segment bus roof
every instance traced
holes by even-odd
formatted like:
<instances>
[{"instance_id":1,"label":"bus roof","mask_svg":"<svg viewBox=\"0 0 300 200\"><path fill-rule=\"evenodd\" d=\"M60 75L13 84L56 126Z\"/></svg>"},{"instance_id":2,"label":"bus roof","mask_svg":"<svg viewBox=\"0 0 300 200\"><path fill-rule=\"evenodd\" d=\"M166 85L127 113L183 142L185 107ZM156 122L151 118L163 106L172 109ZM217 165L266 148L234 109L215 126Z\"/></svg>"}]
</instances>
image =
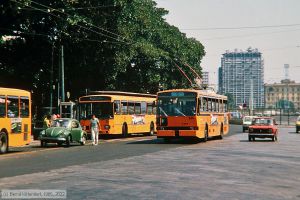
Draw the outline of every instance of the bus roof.
<instances>
[{"instance_id":1,"label":"bus roof","mask_svg":"<svg viewBox=\"0 0 300 200\"><path fill-rule=\"evenodd\" d=\"M213 91L211 90L204 90L188 89L172 89L170 90L166 90L158 92L158 94L168 92L194 92L201 96L214 97L224 99L226 100L227 98L228 97L223 95L217 94Z\"/></svg>"},{"instance_id":2,"label":"bus roof","mask_svg":"<svg viewBox=\"0 0 300 200\"><path fill-rule=\"evenodd\" d=\"M8 95L19 95L30 96L30 92L25 90L12 88L8 88L0 87L0 94L5 95L3 94Z\"/></svg>"},{"instance_id":3,"label":"bus roof","mask_svg":"<svg viewBox=\"0 0 300 200\"><path fill-rule=\"evenodd\" d=\"M156 95L152 94L135 93L130 92L116 91L91 91L90 90L89 95L112 95L123 96L127 96L144 97L149 97L156 98Z\"/></svg>"}]
</instances>

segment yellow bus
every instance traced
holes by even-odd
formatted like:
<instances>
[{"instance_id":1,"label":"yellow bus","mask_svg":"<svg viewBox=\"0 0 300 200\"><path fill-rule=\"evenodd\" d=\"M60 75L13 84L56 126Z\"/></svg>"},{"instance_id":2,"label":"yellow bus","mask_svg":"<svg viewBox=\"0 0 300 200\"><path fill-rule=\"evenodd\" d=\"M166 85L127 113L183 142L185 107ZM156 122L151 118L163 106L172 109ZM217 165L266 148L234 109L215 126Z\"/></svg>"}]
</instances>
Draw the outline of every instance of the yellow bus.
<instances>
[{"instance_id":1,"label":"yellow bus","mask_svg":"<svg viewBox=\"0 0 300 200\"><path fill-rule=\"evenodd\" d=\"M0 136L0 153L6 153L9 147L14 147L26 145L30 143L31 137L31 97L30 92L24 90L8 88L0 88L0 131L1 129Z\"/></svg>"},{"instance_id":2,"label":"yellow bus","mask_svg":"<svg viewBox=\"0 0 300 200\"><path fill-rule=\"evenodd\" d=\"M99 134L102 135L112 135L121 134L124 138L131 134L142 133L148 133L149 135L153 135L155 130L155 125L156 109L155 105L156 95L135 93L122 92L112 91L97 91L90 94L79 98L79 114L80 122L84 130L88 133L90 133L90 123L91 115L95 114L98 119L99 119L101 128L100 127Z\"/></svg>"},{"instance_id":3,"label":"yellow bus","mask_svg":"<svg viewBox=\"0 0 300 200\"><path fill-rule=\"evenodd\" d=\"M224 135L228 133L229 129L229 122L227 110L227 96L219 95L212 91L208 90L177 89L175 90L169 90L158 92L157 97L157 119L156 123L157 127L157 138L163 138L167 141L173 138L199 138L206 142L209 137L214 137L222 139Z\"/></svg>"}]
</instances>

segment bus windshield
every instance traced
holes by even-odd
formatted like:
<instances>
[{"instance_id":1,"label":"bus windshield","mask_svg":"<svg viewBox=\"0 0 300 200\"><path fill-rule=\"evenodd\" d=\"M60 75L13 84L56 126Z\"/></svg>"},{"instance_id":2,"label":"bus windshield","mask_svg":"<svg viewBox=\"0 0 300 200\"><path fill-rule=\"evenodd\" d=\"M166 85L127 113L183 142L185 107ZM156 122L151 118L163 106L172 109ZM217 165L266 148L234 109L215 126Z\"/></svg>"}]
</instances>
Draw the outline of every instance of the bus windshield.
<instances>
[{"instance_id":1,"label":"bus windshield","mask_svg":"<svg viewBox=\"0 0 300 200\"><path fill-rule=\"evenodd\" d=\"M174 94L172 95L167 95L163 94L158 96L158 111L157 111L159 116L195 116L196 114L196 99L195 94L193 93L187 93L189 94L193 94L195 95L189 95L183 94L182 96L181 92L179 95Z\"/></svg>"},{"instance_id":2,"label":"bus windshield","mask_svg":"<svg viewBox=\"0 0 300 200\"><path fill-rule=\"evenodd\" d=\"M93 114L95 114L96 117L100 119L108 119L113 118L113 104L110 102L95 102L93 103L84 103L80 104L80 119L90 119Z\"/></svg>"}]
</instances>

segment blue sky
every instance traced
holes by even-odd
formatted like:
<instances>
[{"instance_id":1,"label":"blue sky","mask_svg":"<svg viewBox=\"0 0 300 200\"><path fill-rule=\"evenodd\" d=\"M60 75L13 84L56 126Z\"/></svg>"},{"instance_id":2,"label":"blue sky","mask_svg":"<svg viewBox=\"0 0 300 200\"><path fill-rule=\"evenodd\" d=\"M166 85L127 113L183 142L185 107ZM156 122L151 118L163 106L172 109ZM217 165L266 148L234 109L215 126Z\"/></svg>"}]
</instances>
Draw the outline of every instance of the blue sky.
<instances>
[{"instance_id":1,"label":"blue sky","mask_svg":"<svg viewBox=\"0 0 300 200\"><path fill-rule=\"evenodd\" d=\"M221 55L227 50L233 51L234 49L245 50L249 47L256 48L261 52L264 59L265 71L265 82L269 83L278 82L285 77L283 68L284 64L289 64L290 68L289 73L290 79L300 82L300 0L184 0L156 0L158 7L162 7L170 11L165 19L171 24L176 26L189 37L193 37L200 41L205 47L206 55L203 59L201 65L205 71L210 71L210 80L213 84L217 84L217 69L220 65Z\"/></svg>"}]
</instances>

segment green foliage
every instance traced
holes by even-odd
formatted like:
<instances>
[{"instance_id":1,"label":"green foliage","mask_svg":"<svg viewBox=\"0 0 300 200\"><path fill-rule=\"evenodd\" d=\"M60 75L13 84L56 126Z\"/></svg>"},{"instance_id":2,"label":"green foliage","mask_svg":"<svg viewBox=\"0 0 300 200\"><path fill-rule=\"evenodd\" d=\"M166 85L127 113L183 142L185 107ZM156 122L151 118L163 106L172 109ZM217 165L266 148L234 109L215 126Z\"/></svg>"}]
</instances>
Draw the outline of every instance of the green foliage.
<instances>
[{"instance_id":1,"label":"green foliage","mask_svg":"<svg viewBox=\"0 0 300 200\"><path fill-rule=\"evenodd\" d=\"M236 108L234 99L232 94L230 93L226 93L225 96L227 96L227 102L229 111L230 110L234 110Z\"/></svg>"},{"instance_id":2,"label":"green foliage","mask_svg":"<svg viewBox=\"0 0 300 200\"><path fill-rule=\"evenodd\" d=\"M61 0L48 1L44 0L34 1L29 0L13 1L4 0L0 5L0 26L1 35L14 35L20 37L12 41L0 41L0 53L2 57L0 61L1 78L0 82L2 86L22 88L32 90L34 95L34 101L38 104L49 105L48 99L51 86L51 69L53 64L54 85L58 83L59 71L59 64L60 46L63 45L65 50L65 79L66 91L70 91L71 97L75 98L84 93L85 90L114 90L156 93L161 86L165 89L191 87L174 65L174 59L192 77L191 71L183 66L183 62L195 67L196 72L201 73L200 62L205 53L202 44L193 38L187 38L185 34L180 32L178 28L167 23L164 16L169 12L164 9L156 7L156 3L151 0L105 0L101 1L93 0L81 1L71 0L67 1Z\"/></svg>"}]
</instances>

